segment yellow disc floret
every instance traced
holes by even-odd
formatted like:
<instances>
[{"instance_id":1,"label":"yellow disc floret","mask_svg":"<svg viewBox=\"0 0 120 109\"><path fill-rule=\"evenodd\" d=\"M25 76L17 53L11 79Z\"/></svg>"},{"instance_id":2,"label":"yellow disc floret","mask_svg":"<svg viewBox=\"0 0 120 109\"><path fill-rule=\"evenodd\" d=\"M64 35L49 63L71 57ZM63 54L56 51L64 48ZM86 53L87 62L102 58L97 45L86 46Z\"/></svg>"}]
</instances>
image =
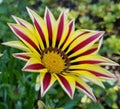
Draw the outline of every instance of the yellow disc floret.
<instances>
[{"instance_id":1,"label":"yellow disc floret","mask_svg":"<svg viewBox=\"0 0 120 109\"><path fill-rule=\"evenodd\" d=\"M61 55L59 54L56 53L58 52L48 52L44 54L42 60L42 61L44 65L48 70L50 73L60 73L64 70L65 66L65 62Z\"/></svg>"}]
</instances>

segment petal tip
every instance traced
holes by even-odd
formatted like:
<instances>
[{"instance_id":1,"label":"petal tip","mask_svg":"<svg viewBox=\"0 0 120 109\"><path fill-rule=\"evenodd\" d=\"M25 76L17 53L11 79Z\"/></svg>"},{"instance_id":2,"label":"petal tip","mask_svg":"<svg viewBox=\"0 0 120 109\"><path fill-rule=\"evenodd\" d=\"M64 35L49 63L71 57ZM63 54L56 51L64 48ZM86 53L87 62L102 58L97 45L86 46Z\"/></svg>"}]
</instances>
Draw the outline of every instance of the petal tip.
<instances>
[{"instance_id":1,"label":"petal tip","mask_svg":"<svg viewBox=\"0 0 120 109\"><path fill-rule=\"evenodd\" d=\"M13 19L16 19L17 17L13 15L11 15Z\"/></svg>"}]
</instances>

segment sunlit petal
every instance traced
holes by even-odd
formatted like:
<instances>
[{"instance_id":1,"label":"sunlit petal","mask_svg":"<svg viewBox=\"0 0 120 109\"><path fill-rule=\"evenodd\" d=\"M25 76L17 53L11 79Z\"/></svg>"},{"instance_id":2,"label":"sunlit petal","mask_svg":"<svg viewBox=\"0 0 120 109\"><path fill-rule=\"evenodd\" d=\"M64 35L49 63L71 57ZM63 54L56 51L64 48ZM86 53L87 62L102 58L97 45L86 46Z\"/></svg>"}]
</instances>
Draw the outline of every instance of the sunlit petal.
<instances>
[{"instance_id":1,"label":"sunlit petal","mask_svg":"<svg viewBox=\"0 0 120 109\"><path fill-rule=\"evenodd\" d=\"M43 97L45 94L54 83L56 80L56 79L52 74L48 73L40 73L40 77L41 89L41 96Z\"/></svg>"},{"instance_id":2,"label":"sunlit petal","mask_svg":"<svg viewBox=\"0 0 120 109\"><path fill-rule=\"evenodd\" d=\"M88 33L84 33L84 34L79 36L79 37L72 41L72 43L71 43L68 51L66 52L69 53L70 51L74 51L74 53L70 54L68 55L70 55L69 58L74 57L72 56L80 55L78 54L82 53L88 49L90 48L88 47L90 47L105 33L103 32L92 32L94 33L90 32Z\"/></svg>"},{"instance_id":3,"label":"sunlit petal","mask_svg":"<svg viewBox=\"0 0 120 109\"><path fill-rule=\"evenodd\" d=\"M33 58L29 59L29 60L26 64L22 70L25 71L38 72L46 72L48 70L41 64L43 63L39 62L41 61L35 58Z\"/></svg>"},{"instance_id":4,"label":"sunlit petal","mask_svg":"<svg viewBox=\"0 0 120 109\"><path fill-rule=\"evenodd\" d=\"M8 41L10 42L5 42L1 44L8 46L19 49L25 51L30 51L30 49L29 48L25 46L25 44L20 41Z\"/></svg>"},{"instance_id":5,"label":"sunlit petal","mask_svg":"<svg viewBox=\"0 0 120 109\"><path fill-rule=\"evenodd\" d=\"M26 61L27 61L34 55L31 53L15 53L12 55L16 58Z\"/></svg>"},{"instance_id":6,"label":"sunlit petal","mask_svg":"<svg viewBox=\"0 0 120 109\"><path fill-rule=\"evenodd\" d=\"M98 77L107 79L114 80L116 79L115 75L111 73L105 69L99 66L90 64L84 64L80 65L75 65L77 66L74 65L70 67L71 71L73 69L75 70L69 72L81 71L82 70L87 71Z\"/></svg>"},{"instance_id":7,"label":"sunlit petal","mask_svg":"<svg viewBox=\"0 0 120 109\"><path fill-rule=\"evenodd\" d=\"M44 21L39 15L29 8L27 8L29 14L33 22L35 27L38 34L38 39L41 43L42 49L43 47L44 44L44 47L48 47L49 46L48 35L47 27ZM43 44L43 45L42 46L42 44Z\"/></svg>"},{"instance_id":8,"label":"sunlit petal","mask_svg":"<svg viewBox=\"0 0 120 109\"><path fill-rule=\"evenodd\" d=\"M91 64L104 65L118 65L118 64L104 57L97 55L89 55L85 56L82 56L75 59L70 62L72 63L76 63L76 62L80 64Z\"/></svg>"},{"instance_id":9,"label":"sunlit petal","mask_svg":"<svg viewBox=\"0 0 120 109\"><path fill-rule=\"evenodd\" d=\"M77 77L75 78L76 80L76 87L80 90L82 91L89 96L92 100L96 102L96 99L91 89L84 81Z\"/></svg>"},{"instance_id":10,"label":"sunlit petal","mask_svg":"<svg viewBox=\"0 0 120 109\"><path fill-rule=\"evenodd\" d=\"M75 88L75 82L74 78L73 78L70 76L56 75L55 75L57 79L61 86L71 99L72 99L74 94Z\"/></svg>"},{"instance_id":11,"label":"sunlit petal","mask_svg":"<svg viewBox=\"0 0 120 109\"><path fill-rule=\"evenodd\" d=\"M81 78L87 79L88 80L94 83L95 84L99 85L99 86L104 88L104 84L103 86L102 81L93 74L87 71L75 71L71 73L71 74L75 73L73 74L76 75L80 77ZM88 77L88 75L89 75L89 76Z\"/></svg>"}]
</instances>

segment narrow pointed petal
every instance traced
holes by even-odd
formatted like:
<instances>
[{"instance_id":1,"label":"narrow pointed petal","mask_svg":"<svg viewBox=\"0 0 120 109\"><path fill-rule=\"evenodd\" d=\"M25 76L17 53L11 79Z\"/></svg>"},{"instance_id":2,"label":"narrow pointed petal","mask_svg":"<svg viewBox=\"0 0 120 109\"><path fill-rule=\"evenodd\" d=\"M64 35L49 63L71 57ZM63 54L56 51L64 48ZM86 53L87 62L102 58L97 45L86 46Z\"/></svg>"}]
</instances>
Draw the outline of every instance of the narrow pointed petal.
<instances>
[{"instance_id":1,"label":"narrow pointed petal","mask_svg":"<svg viewBox=\"0 0 120 109\"><path fill-rule=\"evenodd\" d=\"M34 55L31 53L15 53L12 55L16 58L26 61L27 61Z\"/></svg>"},{"instance_id":2,"label":"narrow pointed petal","mask_svg":"<svg viewBox=\"0 0 120 109\"><path fill-rule=\"evenodd\" d=\"M46 68L41 64L40 59L32 58L26 63L26 64L22 70L25 71L38 72L46 72L47 70L48 69L44 69Z\"/></svg>"},{"instance_id":3,"label":"narrow pointed petal","mask_svg":"<svg viewBox=\"0 0 120 109\"><path fill-rule=\"evenodd\" d=\"M69 55L71 56L69 56L70 58L78 55L84 52L90 48L104 33L105 32L92 32L94 33L91 32L89 33L86 34L86 33L82 35L73 41L69 47L69 51L68 49L67 53ZM71 54L70 53L70 51L75 52Z\"/></svg>"},{"instance_id":4,"label":"narrow pointed petal","mask_svg":"<svg viewBox=\"0 0 120 109\"><path fill-rule=\"evenodd\" d=\"M80 29L80 30L73 31L72 34L69 35L69 37L67 38L66 43L63 45L62 50L65 50L67 54L72 48L69 48L71 44L74 42L78 37L81 37L81 36L90 33L90 32L83 30ZM74 25L73 25L73 29L74 29ZM67 51L66 50L67 49ZM79 43L79 42L78 43ZM68 48L69 48L69 49Z\"/></svg>"},{"instance_id":5,"label":"narrow pointed petal","mask_svg":"<svg viewBox=\"0 0 120 109\"><path fill-rule=\"evenodd\" d=\"M76 57L82 56L94 54L97 54L101 46L101 45L103 38L102 38L98 41L87 50Z\"/></svg>"},{"instance_id":6,"label":"narrow pointed petal","mask_svg":"<svg viewBox=\"0 0 120 109\"><path fill-rule=\"evenodd\" d=\"M75 81L76 79L76 87L83 92L95 102L96 102L96 99L91 89L84 81L77 77L76 77Z\"/></svg>"},{"instance_id":7,"label":"narrow pointed petal","mask_svg":"<svg viewBox=\"0 0 120 109\"><path fill-rule=\"evenodd\" d=\"M110 60L104 57L97 55L85 55L87 56L82 56L75 59L71 61L71 63L75 63L84 64L91 64L104 65L116 65L114 66L119 65L113 61Z\"/></svg>"},{"instance_id":8,"label":"narrow pointed petal","mask_svg":"<svg viewBox=\"0 0 120 109\"><path fill-rule=\"evenodd\" d=\"M32 32L34 32L34 27L32 26L33 25L28 22L18 17L14 16L12 16L17 23L18 24L27 28Z\"/></svg>"},{"instance_id":9,"label":"narrow pointed petal","mask_svg":"<svg viewBox=\"0 0 120 109\"><path fill-rule=\"evenodd\" d=\"M19 38L24 42L26 46L27 46L33 51L39 51L39 47L37 46L39 46L38 42L33 34L31 34L31 32L26 28L17 24L9 24L9 25L12 30L18 37Z\"/></svg>"},{"instance_id":10,"label":"narrow pointed petal","mask_svg":"<svg viewBox=\"0 0 120 109\"><path fill-rule=\"evenodd\" d=\"M45 47L49 47L49 43L48 34L47 26L46 26L45 22L39 15L29 8L27 8L27 10L33 22L35 27L38 34L38 39L44 46Z\"/></svg>"},{"instance_id":11,"label":"narrow pointed petal","mask_svg":"<svg viewBox=\"0 0 120 109\"><path fill-rule=\"evenodd\" d=\"M62 39L60 43L59 46L64 46L67 43L67 41L70 41L68 40L70 36L73 32L74 31L74 20L73 20L68 24L68 31L65 29L64 31L66 31L67 33L66 36L63 36L63 38L62 38L63 40ZM62 48L63 52L65 48L68 47L66 46L64 48ZM65 27L66 28L66 27Z\"/></svg>"},{"instance_id":12,"label":"narrow pointed petal","mask_svg":"<svg viewBox=\"0 0 120 109\"><path fill-rule=\"evenodd\" d=\"M48 8L46 8L45 13L44 19L47 27L49 39L49 45L52 46L52 43L53 35L55 32L54 25L55 27L55 22L56 22L54 17Z\"/></svg>"},{"instance_id":13,"label":"narrow pointed petal","mask_svg":"<svg viewBox=\"0 0 120 109\"><path fill-rule=\"evenodd\" d=\"M71 99L73 99L73 97L75 89L75 82L74 78L71 78L73 77L66 75L68 76L59 75L55 75L57 79L61 86Z\"/></svg>"},{"instance_id":14,"label":"narrow pointed petal","mask_svg":"<svg viewBox=\"0 0 120 109\"><path fill-rule=\"evenodd\" d=\"M101 87L104 88L104 86L101 80L91 73L87 71L75 71L70 74L73 74L79 76L81 78L87 79L88 80Z\"/></svg>"},{"instance_id":15,"label":"narrow pointed petal","mask_svg":"<svg viewBox=\"0 0 120 109\"><path fill-rule=\"evenodd\" d=\"M41 86L41 81L40 83L41 78L40 80L40 74L39 74L36 79L36 83L35 87L36 91L40 91L39 90Z\"/></svg>"},{"instance_id":16,"label":"narrow pointed petal","mask_svg":"<svg viewBox=\"0 0 120 109\"><path fill-rule=\"evenodd\" d=\"M62 12L60 16L59 17L58 22L57 20L58 25L57 23L58 27L57 25L57 31L56 35L57 39L56 40L56 47L60 48L58 47L62 46L60 45L64 43L63 42L65 39L67 35L69 30L69 26L66 18L65 12Z\"/></svg>"},{"instance_id":17,"label":"narrow pointed petal","mask_svg":"<svg viewBox=\"0 0 120 109\"><path fill-rule=\"evenodd\" d=\"M103 37L101 37L101 39L95 43L99 46L98 47L97 53L99 51L102 45L103 41Z\"/></svg>"},{"instance_id":18,"label":"narrow pointed petal","mask_svg":"<svg viewBox=\"0 0 120 109\"><path fill-rule=\"evenodd\" d=\"M105 69L101 67L96 65L87 64L84 64L80 65L76 65L78 66L74 65L70 67L71 71L73 68L75 72L76 70L80 71L82 70L87 71L98 77L111 80L116 80L116 79L115 75L114 75Z\"/></svg>"},{"instance_id":19,"label":"narrow pointed petal","mask_svg":"<svg viewBox=\"0 0 120 109\"><path fill-rule=\"evenodd\" d=\"M56 79L52 74L48 73L40 73L40 77L41 87L41 96L43 97L48 90L54 83L56 80Z\"/></svg>"},{"instance_id":20,"label":"narrow pointed petal","mask_svg":"<svg viewBox=\"0 0 120 109\"><path fill-rule=\"evenodd\" d=\"M25 51L30 51L28 47L27 47L20 41L8 41L10 42L5 42L1 44L8 46L19 49Z\"/></svg>"}]
</instances>

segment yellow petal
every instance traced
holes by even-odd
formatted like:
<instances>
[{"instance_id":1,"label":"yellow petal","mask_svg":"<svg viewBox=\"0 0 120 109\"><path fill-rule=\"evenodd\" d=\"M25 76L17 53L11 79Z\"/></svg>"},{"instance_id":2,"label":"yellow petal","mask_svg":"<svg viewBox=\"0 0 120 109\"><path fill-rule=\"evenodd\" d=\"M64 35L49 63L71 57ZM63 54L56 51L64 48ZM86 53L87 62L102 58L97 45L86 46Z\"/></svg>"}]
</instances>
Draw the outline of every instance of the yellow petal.
<instances>
[{"instance_id":1,"label":"yellow petal","mask_svg":"<svg viewBox=\"0 0 120 109\"><path fill-rule=\"evenodd\" d=\"M91 89L83 80L78 77L75 77L76 83L77 88L82 91L87 95L94 101L96 102L96 99Z\"/></svg>"},{"instance_id":2,"label":"yellow petal","mask_svg":"<svg viewBox=\"0 0 120 109\"><path fill-rule=\"evenodd\" d=\"M12 16L17 23L18 24L22 26L24 26L30 30L30 31L34 33L35 31L34 27L33 26L33 25L26 21L20 18L13 15Z\"/></svg>"},{"instance_id":3,"label":"yellow petal","mask_svg":"<svg viewBox=\"0 0 120 109\"><path fill-rule=\"evenodd\" d=\"M78 64L92 64L105 65L113 65L111 66L116 65L114 66L119 65L113 61L110 60L106 58L99 55L93 55L95 54L91 55L81 56L73 60L71 60L71 63L78 62L80 63Z\"/></svg>"},{"instance_id":4,"label":"yellow petal","mask_svg":"<svg viewBox=\"0 0 120 109\"><path fill-rule=\"evenodd\" d=\"M102 77L103 78L105 77L105 78L109 78L112 79L112 78L115 78L115 75L112 74L113 74L106 70L107 70L97 65L91 65L91 64L82 64L82 65L71 65L70 68L72 70L72 69L77 69L73 71L76 71L76 70L80 71L78 70L93 71L95 75L96 74L96 76ZM72 71L71 72L72 72ZM95 73L96 72L96 73Z\"/></svg>"},{"instance_id":5,"label":"yellow petal","mask_svg":"<svg viewBox=\"0 0 120 109\"><path fill-rule=\"evenodd\" d=\"M104 85L103 85L101 80L94 75L87 71L75 71L70 74L78 75L81 79L82 78L86 79L94 83L94 84L98 84L96 85L100 86L104 88Z\"/></svg>"},{"instance_id":6,"label":"yellow petal","mask_svg":"<svg viewBox=\"0 0 120 109\"><path fill-rule=\"evenodd\" d=\"M30 51L30 49L29 48L24 45L26 44L24 44L20 41L8 41L10 42L5 42L1 44L8 46L19 49L25 51Z\"/></svg>"},{"instance_id":7,"label":"yellow petal","mask_svg":"<svg viewBox=\"0 0 120 109\"><path fill-rule=\"evenodd\" d=\"M54 83L56 80L56 79L52 74L47 72L48 73L40 73L40 77L41 87L41 96L43 97L45 94Z\"/></svg>"},{"instance_id":8,"label":"yellow petal","mask_svg":"<svg viewBox=\"0 0 120 109\"><path fill-rule=\"evenodd\" d=\"M36 13L34 11L27 7L27 10L33 22L35 27L36 27L36 31L38 36L37 37L39 41L39 43L40 41L42 45L41 45L43 48L44 43L46 43L46 46L49 47L49 45L48 32L47 27L44 20ZM45 42L43 42L44 41L45 39Z\"/></svg>"},{"instance_id":9,"label":"yellow petal","mask_svg":"<svg viewBox=\"0 0 120 109\"><path fill-rule=\"evenodd\" d=\"M27 61L32 57L34 56L33 53L29 53L31 52L27 53L14 53L13 55L14 57L22 60Z\"/></svg>"},{"instance_id":10,"label":"yellow petal","mask_svg":"<svg viewBox=\"0 0 120 109\"><path fill-rule=\"evenodd\" d=\"M71 99L73 99L73 97L75 89L75 82L74 78L68 75L56 75L54 74L58 81L61 86Z\"/></svg>"},{"instance_id":11,"label":"yellow petal","mask_svg":"<svg viewBox=\"0 0 120 109\"><path fill-rule=\"evenodd\" d=\"M47 72L47 70L42 64L40 60L41 59L31 58L26 64L23 68L22 70L25 71L38 72Z\"/></svg>"}]
</instances>

